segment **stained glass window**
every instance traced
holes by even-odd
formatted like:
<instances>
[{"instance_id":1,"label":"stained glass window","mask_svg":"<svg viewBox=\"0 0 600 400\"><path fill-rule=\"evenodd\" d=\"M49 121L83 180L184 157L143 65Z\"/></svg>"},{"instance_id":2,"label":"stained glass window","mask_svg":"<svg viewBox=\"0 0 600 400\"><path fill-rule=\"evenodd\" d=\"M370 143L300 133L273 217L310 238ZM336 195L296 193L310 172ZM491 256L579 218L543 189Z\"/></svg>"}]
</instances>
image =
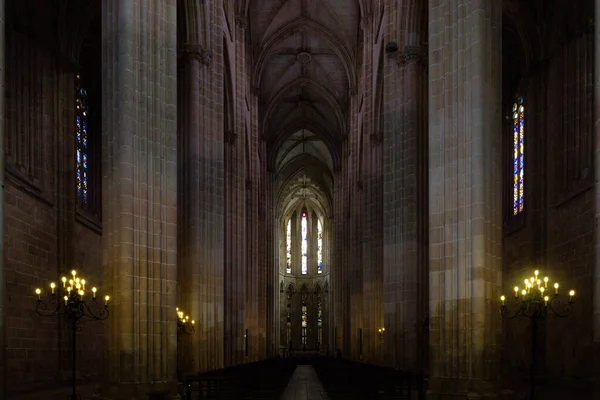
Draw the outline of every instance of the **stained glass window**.
<instances>
[{"instance_id":1,"label":"stained glass window","mask_svg":"<svg viewBox=\"0 0 600 400\"><path fill-rule=\"evenodd\" d=\"M308 223L306 213L302 213L301 223L302 237L301 248L302 262L301 267L301 271L302 275L307 274L307 262L308 240Z\"/></svg>"},{"instance_id":2,"label":"stained glass window","mask_svg":"<svg viewBox=\"0 0 600 400\"><path fill-rule=\"evenodd\" d=\"M517 215L523 211L524 207L524 142L525 114L523 97L519 96L513 106L513 177L513 211L514 215Z\"/></svg>"},{"instance_id":3,"label":"stained glass window","mask_svg":"<svg viewBox=\"0 0 600 400\"><path fill-rule=\"evenodd\" d=\"M291 273L291 251L292 247L291 226L291 219L289 219L287 224L286 243L286 273Z\"/></svg>"},{"instance_id":4,"label":"stained glass window","mask_svg":"<svg viewBox=\"0 0 600 400\"><path fill-rule=\"evenodd\" d=\"M307 328L307 307L305 303L303 303L302 308L302 344L306 346Z\"/></svg>"},{"instance_id":5,"label":"stained glass window","mask_svg":"<svg viewBox=\"0 0 600 400\"><path fill-rule=\"evenodd\" d=\"M76 179L77 197L80 205L86 205L88 202L88 117L88 97L87 92L83 86L81 77L78 73L76 76L76 162Z\"/></svg>"},{"instance_id":6,"label":"stained glass window","mask_svg":"<svg viewBox=\"0 0 600 400\"><path fill-rule=\"evenodd\" d=\"M322 261L322 246L323 242L322 237L322 226L320 220L317 220L317 273L322 273L323 262Z\"/></svg>"},{"instance_id":7,"label":"stained glass window","mask_svg":"<svg viewBox=\"0 0 600 400\"><path fill-rule=\"evenodd\" d=\"M320 290L317 297L317 324L318 342L318 346L320 349L320 345L322 342L322 302Z\"/></svg>"}]
</instances>

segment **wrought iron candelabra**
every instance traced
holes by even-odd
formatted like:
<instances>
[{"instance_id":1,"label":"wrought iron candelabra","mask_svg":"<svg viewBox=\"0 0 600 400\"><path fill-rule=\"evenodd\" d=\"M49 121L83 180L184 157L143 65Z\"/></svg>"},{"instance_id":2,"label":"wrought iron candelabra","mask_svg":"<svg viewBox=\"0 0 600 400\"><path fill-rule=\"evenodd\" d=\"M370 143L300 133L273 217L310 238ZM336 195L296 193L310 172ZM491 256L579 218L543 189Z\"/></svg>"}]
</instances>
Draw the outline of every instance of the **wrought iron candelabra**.
<instances>
[{"instance_id":1,"label":"wrought iron candelabra","mask_svg":"<svg viewBox=\"0 0 600 400\"><path fill-rule=\"evenodd\" d=\"M178 342L182 335L192 335L195 331L195 321L188 318L190 317L186 315L183 311L178 308L176 308L177 313L178 317L177 324L177 338Z\"/></svg>"},{"instance_id":2,"label":"wrought iron candelabra","mask_svg":"<svg viewBox=\"0 0 600 400\"><path fill-rule=\"evenodd\" d=\"M531 361L529 381L530 389L530 399L535 400L535 377L537 354L537 344L538 324L543 321L549 318L567 318L572 314L575 295L575 290L569 290L569 300L565 302L559 299L559 283L556 282L552 285L553 289L547 289L550 281L548 277L541 278L538 270L535 270L533 276L524 280L524 286L521 290L518 285L514 287L514 307L510 307L506 304L507 299L503 294L501 297L501 315L505 319L528 318L531 322Z\"/></svg>"},{"instance_id":3,"label":"wrought iron candelabra","mask_svg":"<svg viewBox=\"0 0 600 400\"><path fill-rule=\"evenodd\" d=\"M97 291L96 287L92 287L92 295L86 301L86 280L77 276L77 272L72 270L70 280L66 277L62 277L62 288L58 288L54 282L50 283L50 287L51 293L48 301L42 299L42 290L39 288L35 289L37 299L36 312L40 315L46 317L53 317L57 316L62 317L71 324L72 334L72 389L71 400L77 400L76 387L76 332L81 330L80 322L85 319L92 320L104 320L109 317L108 302L110 298L107 294L104 299L104 305L99 304L96 297Z\"/></svg>"}]
</instances>

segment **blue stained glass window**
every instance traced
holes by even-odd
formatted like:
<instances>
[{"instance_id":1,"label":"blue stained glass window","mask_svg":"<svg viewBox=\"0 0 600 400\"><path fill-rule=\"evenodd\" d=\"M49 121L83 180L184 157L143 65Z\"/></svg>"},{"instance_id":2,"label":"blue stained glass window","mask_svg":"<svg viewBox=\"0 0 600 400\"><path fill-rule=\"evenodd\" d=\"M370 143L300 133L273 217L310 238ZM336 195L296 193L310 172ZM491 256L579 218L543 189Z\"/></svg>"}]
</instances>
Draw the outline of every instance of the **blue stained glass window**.
<instances>
[{"instance_id":1,"label":"blue stained glass window","mask_svg":"<svg viewBox=\"0 0 600 400\"><path fill-rule=\"evenodd\" d=\"M81 76L78 74L76 77L76 150L76 180L77 198L80 205L86 205L88 202L88 129L87 123L88 115L88 101L87 92L83 87Z\"/></svg>"},{"instance_id":2,"label":"blue stained glass window","mask_svg":"<svg viewBox=\"0 0 600 400\"><path fill-rule=\"evenodd\" d=\"M291 224L291 219L289 219L287 224L286 235L286 273L291 273L291 253L292 245Z\"/></svg>"},{"instance_id":3,"label":"blue stained glass window","mask_svg":"<svg viewBox=\"0 0 600 400\"><path fill-rule=\"evenodd\" d=\"M322 226L320 220L317 220L317 273L322 273L323 263L322 251L323 243Z\"/></svg>"},{"instance_id":4,"label":"blue stained glass window","mask_svg":"<svg viewBox=\"0 0 600 400\"><path fill-rule=\"evenodd\" d=\"M514 104L512 109L513 115L513 214L517 215L524 210L524 147L525 125L525 113L523 97L519 96Z\"/></svg>"}]
</instances>

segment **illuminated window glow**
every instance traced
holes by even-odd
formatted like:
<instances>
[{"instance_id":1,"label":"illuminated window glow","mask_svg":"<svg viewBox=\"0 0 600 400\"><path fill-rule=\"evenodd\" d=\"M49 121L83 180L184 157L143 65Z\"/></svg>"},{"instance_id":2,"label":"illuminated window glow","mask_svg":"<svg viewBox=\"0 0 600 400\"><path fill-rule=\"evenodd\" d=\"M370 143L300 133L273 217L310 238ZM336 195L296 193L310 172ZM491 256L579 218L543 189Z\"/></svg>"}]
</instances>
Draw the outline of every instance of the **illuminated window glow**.
<instances>
[{"instance_id":1,"label":"illuminated window glow","mask_svg":"<svg viewBox=\"0 0 600 400\"><path fill-rule=\"evenodd\" d=\"M323 243L322 234L322 226L320 220L317 220L317 273L322 273L323 264L322 257L322 247Z\"/></svg>"},{"instance_id":2,"label":"illuminated window glow","mask_svg":"<svg viewBox=\"0 0 600 400\"><path fill-rule=\"evenodd\" d=\"M308 236L308 225L306 213L302 214L301 224L302 238L301 249L302 261L301 268L301 272L304 276L308 272L307 268Z\"/></svg>"},{"instance_id":3,"label":"illuminated window glow","mask_svg":"<svg viewBox=\"0 0 600 400\"><path fill-rule=\"evenodd\" d=\"M88 115L88 108L87 91L83 88L80 74L76 76L76 108L75 112L76 122L76 180L77 198L80 205L85 206L88 202L88 125L87 121Z\"/></svg>"},{"instance_id":4,"label":"illuminated window glow","mask_svg":"<svg viewBox=\"0 0 600 400\"><path fill-rule=\"evenodd\" d=\"M287 225L286 246L286 273L291 273L291 264L292 266L291 259L292 240L291 231L291 219L289 219Z\"/></svg>"},{"instance_id":5,"label":"illuminated window glow","mask_svg":"<svg viewBox=\"0 0 600 400\"><path fill-rule=\"evenodd\" d=\"M518 97L516 102L513 105L513 151L514 149L513 158L513 214L517 215L524 210L524 134L525 136L524 127L525 118L523 97Z\"/></svg>"}]
</instances>

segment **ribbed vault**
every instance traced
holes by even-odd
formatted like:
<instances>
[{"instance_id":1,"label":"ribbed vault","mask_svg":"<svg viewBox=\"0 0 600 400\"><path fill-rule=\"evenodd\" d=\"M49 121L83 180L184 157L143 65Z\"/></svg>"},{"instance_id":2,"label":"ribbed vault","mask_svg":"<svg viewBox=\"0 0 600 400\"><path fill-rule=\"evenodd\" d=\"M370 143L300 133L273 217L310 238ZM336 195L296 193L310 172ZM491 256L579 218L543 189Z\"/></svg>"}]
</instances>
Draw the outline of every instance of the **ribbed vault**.
<instances>
[{"instance_id":1,"label":"ribbed vault","mask_svg":"<svg viewBox=\"0 0 600 400\"><path fill-rule=\"evenodd\" d=\"M251 78L253 87L258 89L259 94L261 134L267 143L270 170L279 174L292 160L300 168L298 160L321 160L311 168L310 179L315 182L319 175L330 175L339 165L340 142L348 132L349 95L356 90L357 79L356 52L361 5L359 1L335 0L252 0L240 2L238 12L247 13L249 23L251 43L255 57ZM324 198L331 195L330 188L319 188Z\"/></svg>"}]
</instances>

